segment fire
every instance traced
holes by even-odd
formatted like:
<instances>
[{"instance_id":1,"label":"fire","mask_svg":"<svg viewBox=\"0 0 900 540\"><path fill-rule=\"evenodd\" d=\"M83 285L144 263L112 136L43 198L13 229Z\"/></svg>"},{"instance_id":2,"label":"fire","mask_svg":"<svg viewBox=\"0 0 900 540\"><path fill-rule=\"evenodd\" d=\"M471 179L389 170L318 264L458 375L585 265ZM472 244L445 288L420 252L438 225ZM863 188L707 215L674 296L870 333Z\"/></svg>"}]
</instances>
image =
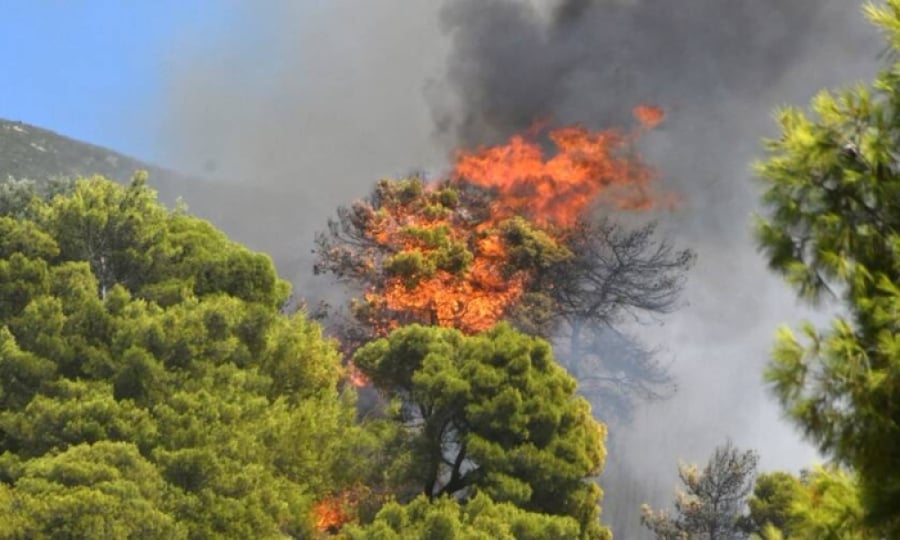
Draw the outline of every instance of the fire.
<instances>
[{"instance_id":1,"label":"fire","mask_svg":"<svg viewBox=\"0 0 900 540\"><path fill-rule=\"evenodd\" d=\"M347 381L353 386L357 388L362 388L369 385L369 380L351 361L347 365Z\"/></svg>"},{"instance_id":2,"label":"fire","mask_svg":"<svg viewBox=\"0 0 900 540\"><path fill-rule=\"evenodd\" d=\"M473 152L459 152L451 178L497 190L496 212L501 215L524 215L541 224L570 226L593 204L606 201L624 209L646 209L654 206L654 200L647 190L654 177L653 171L642 164L632 150L638 132L623 134L615 130L593 132L581 126L569 126L549 131L548 138L556 150L548 157L538 142L524 136L515 136L505 145L481 148ZM665 115L660 108L641 106L633 112L645 129L656 127Z\"/></svg>"},{"instance_id":3,"label":"fire","mask_svg":"<svg viewBox=\"0 0 900 540\"><path fill-rule=\"evenodd\" d=\"M343 494L334 496L329 496L317 504L313 509L316 529L321 532L336 533L345 524L350 521L351 517L349 510L352 505L348 492Z\"/></svg>"},{"instance_id":4,"label":"fire","mask_svg":"<svg viewBox=\"0 0 900 540\"><path fill-rule=\"evenodd\" d=\"M449 231L448 242L454 242L459 246L465 246L471 261L455 269L444 268L428 271L429 261L443 257L445 245L434 246L420 240L417 235L410 234L410 230L427 230L436 224L421 221L417 215L398 216L406 226L389 233L382 231L375 232L372 237L388 248L398 250L394 260L408 255L424 262L425 269L415 269L410 275L405 273L388 277L382 286L368 292L364 297L367 305L377 307L369 321L382 336L404 323L413 322L454 327L470 333L486 330L495 324L509 304L517 299L525 290L522 275L506 276L503 267L505 263L505 250L495 230L485 230L485 224L476 228L457 221Z\"/></svg>"},{"instance_id":5,"label":"fire","mask_svg":"<svg viewBox=\"0 0 900 540\"><path fill-rule=\"evenodd\" d=\"M416 286L410 287L398 280L391 280L382 296L371 292L367 297L371 301L383 300L385 308L393 312L417 312L423 314L421 322L458 328L471 334L489 329L500 319L506 307L523 293L522 278L515 278L507 283L500 282L498 268L486 261L478 261L475 268L466 276L462 278L443 272L433 278L418 282ZM386 330L396 328L397 322L393 319L383 325Z\"/></svg>"},{"instance_id":6,"label":"fire","mask_svg":"<svg viewBox=\"0 0 900 540\"><path fill-rule=\"evenodd\" d=\"M334 261L353 260L352 268L369 287L355 307L355 314L377 335L385 335L398 326L415 322L454 327L471 334L493 327L528 291L532 271L512 264L509 238L502 233L504 223L520 218L552 244L565 247L565 232L597 204L610 204L621 209L646 209L658 206L662 199L650 192L655 173L642 163L633 148L640 133L657 125L665 118L662 109L644 106L633 110L641 128L626 133L618 130L592 131L577 125L548 131L549 150L538 143L540 127L528 134L513 137L507 144L458 153L451 173L443 180L427 185L420 179L380 182L371 201L358 203L347 219L356 233L348 244L331 252Z\"/></svg>"},{"instance_id":7,"label":"fire","mask_svg":"<svg viewBox=\"0 0 900 540\"><path fill-rule=\"evenodd\" d=\"M338 533L345 524L358 519L361 508L377 507L385 503L389 497L389 492L384 490L374 490L360 483L356 483L344 489L340 492L331 494L326 496L313 506L312 512L316 529L321 533L320 537L324 537Z\"/></svg>"},{"instance_id":8,"label":"fire","mask_svg":"<svg viewBox=\"0 0 900 540\"><path fill-rule=\"evenodd\" d=\"M643 105L636 107L633 111L634 115L645 129L652 129L658 126L665 118L665 113L662 108Z\"/></svg>"}]
</instances>

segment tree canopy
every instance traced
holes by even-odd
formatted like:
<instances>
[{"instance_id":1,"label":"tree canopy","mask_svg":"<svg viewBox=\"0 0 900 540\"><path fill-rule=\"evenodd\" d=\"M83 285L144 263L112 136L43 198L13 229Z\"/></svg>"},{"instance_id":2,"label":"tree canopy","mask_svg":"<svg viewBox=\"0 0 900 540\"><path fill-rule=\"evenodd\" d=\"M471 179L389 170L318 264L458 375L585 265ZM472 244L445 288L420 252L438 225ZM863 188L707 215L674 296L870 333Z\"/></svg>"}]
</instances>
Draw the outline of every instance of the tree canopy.
<instances>
[{"instance_id":1,"label":"tree canopy","mask_svg":"<svg viewBox=\"0 0 900 540\"><path fill-rule=\"evenodd\" d=\"M101 178L82 179L54 198L19 197L0 214L0 499L0 526L28 537L253 537L310 536L314 528L313 507L318 499L365 476L356 460L363 437L355 437L353 394L340 394L342 371L337 350L303 314L282 312L290 287L277 277L270 259L232 242L206 222L162 207L140 176L126 188Z\"/></svg>"},{"instance_id":2,"label":"tree canopy","mask_svg":"<svg viewBox=\"0 0 900 540\"><path fill-rule=\"evenodd\" d=\"M900 1L889 0L883 5L868 5L865 12L887 35L891 65L871 84L840 93L822 92L813 99L811 116L793 107L780 112L781 138L767 142L767 157L757 168L767 188L763 199L767 209L757 226L759 242L771 267L784 276L802 297L817 302L828 296L841 299L842 313L825 332L805 323L800 339L788 328L781 329L767 376L786 411L823 452L857 472L868 518L874 523L891 523L894 536L900 533L900 423L900 342L897 338L900 327L900 205L900 170L897 158L900 100Z\"/></svg>"},{"instance_id":3,"label":"tree canopy","mask_svg":"<svg viewBox=\"0 0 900 540\"><path fill-rule=\"evenodd\" d=\"M357 420L354 393L337 349L304 314L284 308L290 288L276 276L271 260L232 242L206 222L160 206L141 176L125 187L97 177L63 185L54 196L41 196L25 183L9 189L0 223L0 496L0 533L40 537L245 538L308 537L345 530L350 537L466 532L480 537L605 538L609 533L599 522L600 489L593 480L603 465L605 427L593 420L588 402L575 396L576 382L554 361L549 344L503 325L470 337L452 328L407 326L360 348L354 358L359 369L394 403L387 418Z\"/></svg>"},{"instance_id":4,"label":"tree canopy","mask_svg":"<svg viewBox=\"0 0 900 540\"><path fill-rule=\"evenodd\" d=\"M394 402L394 416L407 432L411 469L407 477L419 492L431 499L446 495L465 498L481 493L499 502L509 502L527 511L571 517L577 521L585 538L601 538L607 534L598 521L601 490L590 478L600 473L605 455L603 444L606 428L592 418L588 401L575 396L576 381L555 363L547 342L520 333L503 324L485 333L467 336L455 329L414 325L394 331L388 337L365 345L353 356L357 367Z\"/></svg>"},{"instance_id":5,"label":"tree canopy","mask_svg":"<svg viewBox=\"0 0 900 540\"><path fill-rule=\"evenodd\" d=\"M433 501L422 495L406 505L390 503L381 510L371 524L363 527L350 525L343 532L349 540L453 540L461 538L475 540L512 540L517 539L550 540L575 540L583 538L577 522L572 518L528 512L512 504L494 502L486 494L478 494L464 505L449 497L442 497Z\"/></svg>"},{"instance_id":6,"label":"tree canopy","mask_svg":"<svg viewBox=\"0 0 900 540\"><path fill-rule=\"evenodd\" d=\"M746 519L747 530L754 533L753 538L765 540L838 538L844 540L860 540L874 538L888 538L885 531L867 524L856 477L852 473L833 466L818 466L810 471L803 471L799 477L783 472L777 472L760 475L749 501L749 514Z\"/></svg>"}]
</instances>

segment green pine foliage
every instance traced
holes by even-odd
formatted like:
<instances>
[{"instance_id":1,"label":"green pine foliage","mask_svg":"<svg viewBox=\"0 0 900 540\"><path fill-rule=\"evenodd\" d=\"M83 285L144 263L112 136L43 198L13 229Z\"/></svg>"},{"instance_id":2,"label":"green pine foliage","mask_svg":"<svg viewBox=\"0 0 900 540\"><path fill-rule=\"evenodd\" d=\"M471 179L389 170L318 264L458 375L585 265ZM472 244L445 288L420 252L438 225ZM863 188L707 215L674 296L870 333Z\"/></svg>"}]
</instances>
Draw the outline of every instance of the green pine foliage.
<instances>
[{"instance_id":1,"label":"green pine foliage","mask_svg":"<svg viewBox=\"0 0 900 540\"><path fill-rule=\"evenodd\" d=\"M835 539L848 540L861 540L889 538L888 531L872 527L866 523L864 506L860 496L858 479L851 472L835 467L817 467L803 473L799 477L783 472L776 472L762 475L758 478L753 495L749 501L749 514L746 521L749 531L753 532L752 539L769 540L796 539L801 540Z\"/></svg>"},{"instance_id":2,"label":"green pine foliage","mask_svg":"<svg viewBox=\"0 0 900 540\"><path fill-rule=\"evenodd\" d=\"M749 531L764 537L767 529L773 528L783 535L789 537L799 528L800 523L798 517L793 510L794 503L802 497L804 487L800 479L789 473L780 471L765 473L758 476L752 494L748 500L749 513L745 522L745 528Z\"/></svg>"},{"instance_id":3,"label":"green pine foliage","mask_svg":"<svg viewBox=\"0 0 900 540\"><path fill-rule=\"evenodd\" d=\"M67 192L48 199L35 196L12 198L0 220L0 500L0 538L252 538L308 537L314 534L313 504L323 496L364 478L363 464L354 459L375 443L360 434L355 422L354 396L339 389L343 370L336 349L302 313L290 315L282 311L290 289L277 275L270 259L234 243L206 222L160 206L141 177L125 188L99 177L75 182Z\"/></svg>"},{"instance_id":4,"label":"green pine foliage","mask_svg":"<svg viewBox=\"0 0 900 540\"><path fill-rule=\"evenodd\" d=\"M758 223L758 241L769 263L804 297L815 302L828 295L841 299L844 315L836 318L828 330L818 330L806 323L799 337L788 328L781 329L767 376L787 413L826 454L858 473L865 514L870 522L888 526L891 538L900 535L900 391L900 171L897 159L900 125L900 0L889 0L885 3L866 7L866 14L886 32L891 63L870 86L859 86L842 93L821 92L812 102L812 115L793 108L780 111L781 138L767 142L768 157L757 168L767 188L763 199L768 210Z\"/></svg>"},{"instance_id":5,"label":"green pine foliage","mask_svg":"<svg viewBox=\"0 0 900 540\"><path fill-rule=\"evenodd\" d=\"M549 344L503 324L488 332L469 337L454 329L414 325L396 330L389 337L369 343L354 355L354 363L394 404L394 418L406 431L407 442L402 448L410 466L405 478L419 492L432 499L447 495L466 499L480 492L501 503L511 503L527 511L575 518L583 538L605 538L609 532L599 523L599 502L603 492L589 478L600 474L605 456L605 426L593 420L588 402L575 395L576 381L554 361Z\"/></svg>"},{"instance_id":6,"label":"green pine foliage","mask_svg":"<svg viewBox=\"0 0 900 540\"><path fill-rule=\"evenodd\" d=\"M449 497L443 497L430 501L423 494L405 506L394 502L387 504L377 515L374 522L364 527L350 526L343 531L343 536L349 540L458 540L509 540L520 539L543 540L576 540L582 537L577 522L572 518L525 511L511 503L497 503L481 492L465 504Z\"/></svg>"},{"instance_id":7,"label":"green pine foliage","mask_svg":"<svg viewBox=\"0 0 900 540\"><path fill-rule=\"evenodd\" d=\"M588 402L574 395L576 382L554 360L548 344L504 326L469 338L454 330L412 325L360 349L355 362L395 404L394 415L360 422L338 350L304 314L283 310L289 291L268 258L232 242L206 222L160 206L141 176L125 188L99 177L64 184L53 196L41 196L34 187L22 183L7 190L0 223L0 538L308 538L346 530L351 537L606 538L609 532L599 523L600 488L590 479L601 471L605 428L592 419ZM423 242L443 243L441 230L423 233ZM347 507L326 507L352 498Z\"/></svg>"}]
</instances>

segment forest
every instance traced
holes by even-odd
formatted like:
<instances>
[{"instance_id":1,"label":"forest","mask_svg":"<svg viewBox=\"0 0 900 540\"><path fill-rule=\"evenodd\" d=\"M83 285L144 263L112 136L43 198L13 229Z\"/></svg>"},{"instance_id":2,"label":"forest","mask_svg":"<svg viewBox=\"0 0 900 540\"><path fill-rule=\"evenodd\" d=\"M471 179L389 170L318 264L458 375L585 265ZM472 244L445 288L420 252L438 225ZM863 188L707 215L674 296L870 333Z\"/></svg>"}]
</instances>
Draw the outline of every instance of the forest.
<instances>
[{"instance_id":1,"label":"forest","mask_svg":"<svg viewBox=\"0 0 900 540\"><path fill-rule=\"evenodd\" d=\"M181 204L163 205L146 173L138 172L126 186L102 176L44 179L11 178L0 184L0 538L108 538L581 539L610 540L614 534L602 508L610 424L628 422L642 401L665 400L673 390L672 377L652 346L630 331L627 322L662 318L681 308L681 295L700 254L661 233L652 213L681 204L640 150L642 141L667 121L665 109L642 104L631 111L630 126L593 130L581 125L540 126L496 143L456 153L449 173L379 179L365 199L347 202L319 227L312 247L316 272L335 287L330 301L319 303L278 275L272 256L250 250ZM824 458L798 473L759 469L766 447L746 449L724 440L702 464L681 463L669 507L640 506L640 526L659 540L900 539L900 137L900 0L864 8L886 41L878 78L843 91L822 90L807 107L791 106L776 111L778 135L762 141L754 168L762 209L751 225L761 260L807 305L836 307L829 326L794 319L776 329L764 378L774 403Z\"/></svg>"}]
</instances>

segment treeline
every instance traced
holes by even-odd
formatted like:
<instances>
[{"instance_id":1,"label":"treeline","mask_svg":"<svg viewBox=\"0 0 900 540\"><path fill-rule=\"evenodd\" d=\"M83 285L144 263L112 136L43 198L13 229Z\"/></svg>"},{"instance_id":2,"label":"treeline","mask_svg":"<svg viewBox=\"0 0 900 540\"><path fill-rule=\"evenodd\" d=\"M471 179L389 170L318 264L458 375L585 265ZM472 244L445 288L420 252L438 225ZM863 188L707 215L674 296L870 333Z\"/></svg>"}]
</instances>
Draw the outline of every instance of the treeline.
<instances>
[{"instance_id":1,"label":"treeline","mask_svg":"<svg viewBox=\"0 0 900 540\"><path fill-rule=\"evenodd\" d=\"M0 428L0 498L0 536L12 538L58 537L227 538L310 537L337 532L354 539L409 534L435 539L475 533L492 537L574 538L607 536L598 518L601 489L585 479L600 473L604 457L604 427L593 419L588 403L575 395L576 381L554 361L549 344L504 325L471 336L452 329L411 324L357 350L354 365L382 391L384 402L374 417L357 419L356 393L335 342L324 338L319 326L286 306L290 286L277 277L270 259L231 242L206 222L160 206L142 177L126 188L98 177L58 186L54 197L40 196L29 183L10 184L4 192L0 222Z\"/></svg>"}]
</instances>

